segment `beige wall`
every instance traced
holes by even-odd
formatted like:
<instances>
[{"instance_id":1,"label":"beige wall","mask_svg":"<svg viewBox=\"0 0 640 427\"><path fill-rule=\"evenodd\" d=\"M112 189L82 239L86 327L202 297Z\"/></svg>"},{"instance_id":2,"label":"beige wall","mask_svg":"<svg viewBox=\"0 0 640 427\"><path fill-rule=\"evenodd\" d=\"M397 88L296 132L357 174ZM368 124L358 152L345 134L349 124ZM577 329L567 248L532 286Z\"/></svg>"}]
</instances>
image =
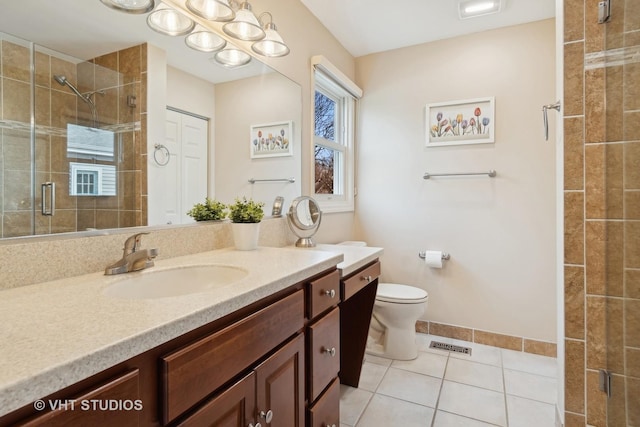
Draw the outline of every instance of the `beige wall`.
<instances>
[{"instance_id":1,"label":"beige wall","mask_svg":"<svg viewBox=\"0 0 640 427\"><path fill-rule=\"evenodd\" d=\"M246 196L265 203L265 213L269 216L275 196L282 196L285 200L284 208L287 209L293 199L301 194L300 178L301 174L301 98L300 87L276 72L264 75L216 85L216 113L215 122L216 160L214 171L217 184L215 194L216 198L225 203L231 203L237 197ZM254 159L250 158L250 129L251 125L287 122L292 120L292 135L288 135L293 145L292 156L288 156ZM295 177L296 183L276 182L250 184L247 179L275 179Z\"/></svg>"},{"instance_id":2,"label":"beige wall","mask_svg":"<svg viewBox=\"0 0 640 427\"><path fill-rule=\"evenodd\" d=\"M541 107L555 100L555 20L537 22L365 56L356 60L356 81L366 93L360 103L358 150L357 238L384 248L382 280L421 287L429 292L429 304L424 320L551 342L556 342L555 239L555 141L544 142ZM492 144L425 148L424 117L426 103L495 96L496 142ZM443 250L452 255L442 270L428 269L418 258L418 252L426 249ZM421 179L424 173L481 171L497 169L498 177Z\"/></svg>"},{"instance_id":3,"label":"beige wall","mask_svg":"<svg viewBox=\"0 0 640 427\"><path fill-rule=\"evenodd\" d=\"M269 65L300 84L302 88L302 194L310 195L313 169L311 146L313 117L312 112L313 94L310 58L315 55L323 55L351 79L355 80L355 62L353 57L299 0L264 0L254 6L256 12L267 10L273 14L278 30L292 51L287 57L273 59L264 61ZM349 240L353 237L354 221L353 211L348 213L328 214L323 217L322 224L316 239L322 242L333 242Z\"/></svg>"}]
</instances>

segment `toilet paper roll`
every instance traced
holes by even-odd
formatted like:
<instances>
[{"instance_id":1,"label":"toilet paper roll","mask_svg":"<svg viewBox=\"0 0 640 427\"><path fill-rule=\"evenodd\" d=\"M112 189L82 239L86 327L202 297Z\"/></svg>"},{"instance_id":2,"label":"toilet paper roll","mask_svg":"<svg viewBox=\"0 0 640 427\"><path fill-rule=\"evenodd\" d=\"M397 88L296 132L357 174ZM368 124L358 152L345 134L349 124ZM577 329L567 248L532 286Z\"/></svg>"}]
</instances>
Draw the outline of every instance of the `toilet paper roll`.
<instances>
[{"instance_id":1,"label":"toilet paper roll","mask_svg":"<svg viewBox=\"0 0 640 427\"><path fill-rule=\"evenodd\" d=\"M442 268L443 262L443 258L442 260L443 255L442 251L426 251L424 261L427 266L433 268Z\"/></svg>"}]
</instances>

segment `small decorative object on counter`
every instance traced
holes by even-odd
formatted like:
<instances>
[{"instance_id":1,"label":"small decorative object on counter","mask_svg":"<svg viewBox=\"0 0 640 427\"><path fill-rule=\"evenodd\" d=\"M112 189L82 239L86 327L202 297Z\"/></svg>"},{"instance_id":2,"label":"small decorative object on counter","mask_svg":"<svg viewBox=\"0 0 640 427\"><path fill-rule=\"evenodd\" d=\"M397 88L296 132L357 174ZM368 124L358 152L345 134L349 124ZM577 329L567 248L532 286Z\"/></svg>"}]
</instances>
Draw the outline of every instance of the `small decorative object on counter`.
<instances>
[{"instance_id":1,"label":"small decorative object on counter","mask_svg":"<svg viewBox=\"0 0 640 427\"><path fill-rule=\"evenodd\" d=\"M274 201L274 202L272 210L272 216L275 217L281 217L282 215L282 211L284 200L285 199L281 196L277 196Z\"/></svg>"},{"instance_id":2,"label":"small decorative object on counter","mask_svg":"<svg viewBox=\"0 0 640 427\"><path fill-rule=\"evenodd\" d=\"M204 204L200 203L195 204L192 209L187 212L187 216L188 215L195 219L193 220L200 221L221 220L225 218L227 214L225 211L226 205L218 201L211 199L207 197Z\"/></svg>"},{"instance_id":3,"label":"small decorative object on counter","mask_svg":"<svg viewBox=\"0 0 640 427\"><path fill-rule=\"evenodd\" d=\"M234 203L229 205L229 217L232 222L232 228L235 248L239 250L253 250L257 248L258 244L260 222L264 216L263 206L265 204L261 202L256 202L251 199L243 198L236 198Z\"/></svg>"}]
</instances>

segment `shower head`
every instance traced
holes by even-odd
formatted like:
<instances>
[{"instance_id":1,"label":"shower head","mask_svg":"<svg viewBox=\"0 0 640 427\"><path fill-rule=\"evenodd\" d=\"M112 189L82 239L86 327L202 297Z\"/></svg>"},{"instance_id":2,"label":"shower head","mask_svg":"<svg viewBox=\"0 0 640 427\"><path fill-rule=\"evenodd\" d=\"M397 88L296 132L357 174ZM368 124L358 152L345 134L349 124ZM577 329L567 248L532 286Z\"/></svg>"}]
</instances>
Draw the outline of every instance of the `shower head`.
<instances>
[{"instance_id":1,"label":"shower head","mask_svg":"<svg viewBox=\"0 0 640 427\"><path fill-rule=\"evenodd\" d=\"M54 78L59 84L63 86L67 84L67 81L66 76L62 75L54 75Z\"/></svg>"},{"instance_id":2,"label":"shower head","mask_svg":"<svg viewBox=\"0 0 640 427\"><path fill-rule=\"evenodd\" d=\"M88 97L82 94L72 83L67 80L66 76L62 75L54 75L54 78L60 85L65 86L65 85L69 87L73 92L85 102L91 105L93 105L93 101Z\"/></svg>"}]
</instances>

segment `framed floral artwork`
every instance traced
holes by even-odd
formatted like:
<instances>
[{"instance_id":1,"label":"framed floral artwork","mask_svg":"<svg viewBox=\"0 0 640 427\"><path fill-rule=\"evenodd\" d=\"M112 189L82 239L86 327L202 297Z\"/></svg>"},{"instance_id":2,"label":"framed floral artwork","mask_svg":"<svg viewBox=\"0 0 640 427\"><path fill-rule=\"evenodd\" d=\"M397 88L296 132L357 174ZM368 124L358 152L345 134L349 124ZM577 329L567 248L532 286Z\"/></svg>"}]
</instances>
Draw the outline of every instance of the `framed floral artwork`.
<instances>
[{"instance_id":1,"label":"framed floral artwork","mask_svg":"<svg viewBox=\"0 0 640 427\"><path fill-rule=\"evenodd\" d=\"M468 144L493 143L495 139L495 101L494 97L471 99L427 104L425 112L426 116L426 147L450 146Z\"/></svg>"},{"instance_id":2,"label":"framed floral artwork","mask_svg":"<svg viewBox=\"0 0 640 427\"><path fill-rule=\"evenodd\" d=\"M292 132L292 121L286 121L273 123L257 125L251 125L250 134L250 150L252 159L272 157L289 156L293 155L291 138Z\"/></svg>"}]
</instances>

